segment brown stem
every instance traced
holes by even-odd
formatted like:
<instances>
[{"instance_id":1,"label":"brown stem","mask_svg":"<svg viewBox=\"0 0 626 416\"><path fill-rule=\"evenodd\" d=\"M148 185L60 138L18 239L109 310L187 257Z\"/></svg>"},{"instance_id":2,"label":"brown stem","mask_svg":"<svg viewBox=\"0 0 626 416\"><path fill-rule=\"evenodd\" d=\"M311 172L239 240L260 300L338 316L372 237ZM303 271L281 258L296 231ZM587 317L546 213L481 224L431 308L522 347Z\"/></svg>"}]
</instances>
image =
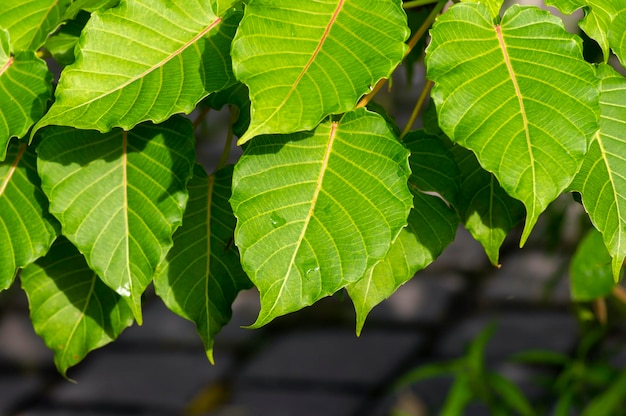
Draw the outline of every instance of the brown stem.
<instances>
[{"instance_id":1,"label":"brown stem","mask_svg":"<svg viewBox=\"0 0 626 416\"><path fill-rule=\"evenodd\" d=\"M601 297L602 298L597 298L593 303L593 308L597 317L598 321L603 325L606 325L607 321L607 308L606 301L605 299Z\"/></svg>"},{"instance_id":2,"label":"brown stem","mask_svg":"<svg viewBox=\"0 0 626 416\"><path fill-rule=\"evenodd\" d=\"M207 106L201 108L198 115L194 121L193 124L193 130L195 131L206 116L209 112L211 108Z\"/></svg>"},{"instance_id":3,"label":"brown stem","mask_svg":"<svg viewBox=\"0 0 626 416\"><path fill-rule=\"evenodd\" d=\"M623 303L625 303L626 305L626 289L621 286L617 285L613 288L612 292L613 296L614 296Z\"/></svg>"},{"instance_id":4,"label":"brown stem","mask_svg":"<svg viewBox=\"0 0 626 416\"><path fill-rule=\"evenodd\" d=\"M430 80L427 80L415 106L407 123L399 138L401 140L406 136L411 129L417 118L425 102L434 83Z\"/></svg>"},{"instance_id":5,"label":"brown stem","mask_svg":"<svg viewBox=\"0 0 626 416\"><path fill-rule=\"evenodd\" d=\"M230 106L231 115L230 116L229 126L225 142L223 151L216 167L215 171L217 171L225 166L228 160L230 153L234 136L233 125L237 120L239 116L239 112L238 107Z\"/></svg>"}]
</instances>

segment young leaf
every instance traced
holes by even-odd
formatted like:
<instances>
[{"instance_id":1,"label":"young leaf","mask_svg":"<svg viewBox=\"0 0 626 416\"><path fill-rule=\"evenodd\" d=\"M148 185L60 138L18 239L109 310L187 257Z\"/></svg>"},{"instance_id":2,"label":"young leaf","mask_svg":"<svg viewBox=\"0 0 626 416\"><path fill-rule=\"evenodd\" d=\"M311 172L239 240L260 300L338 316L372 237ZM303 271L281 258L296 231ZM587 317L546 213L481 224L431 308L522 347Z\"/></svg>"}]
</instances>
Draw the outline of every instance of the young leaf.
<instances>
[{"instance_id":1,"label":"young leaf","mask_svg":"<svg viewBox=\"0 0 626 416\"><path fill-rule=\"evenodd\" d=\"M45 62L35 56L34 52L30 51L18 52L12 55L9 45L9 33L0 27L0 90L3 90L0 94L0 161L4 160L8 144L11 137L23 137L32 125L44 112L51 95L51 76Z\"/></svg>"},{"instance_id":2,"label":"young leaf","mask_svg":"<svg viewBox=\"0 0 626 416\"><path fill-rule=\"evenodd\" d=\"M235 168L231 204L238 221L234 239L240 250L243 267L261 293L261 312L254 326L258 327L281 315L303 308L363 277L366 271L385 256L392 242L406 223L412 199L406 184L410 173L407 149L399 143L382 117L363 108L344 115L340 122L323 122L313 132L258 137L250 144Z\"/></svg>"},{"instance_id":3,"label":"young leaf","mask_svg":"<svg viewBox=\"0 0 626 416\"><path fill-rule=\"evenodd\" d=\"M212 108L219 110L226 104L237 106L238 114L237 119L233 125L233 131L239 138L244 134L248 127L250 122L250 102L248 88L242 83L238 82L223 90L208 96L202 103Z\"/></svg>"},{"instance_id":4,"label":"young leaf","mask_svg":"<svg viewBox=\"0 0 626 416\"><path fill-rule=\"evenodd\" d=\"M618 278L622 264L626 255L626 179L623 173L626 169L626 109L624 105L626 98L626 79L609 66L603 64L598 67L598 76L600 80L600 106L601 114L599 122L600 130L595 136L581 169L570 188L581 193L583 203L593 224L603 235L605 244L613 260L612 266L614 279Z\"/></svg>"},{"instance_id":5,"label":"young leaf","mask_svg":"<svg viewBox=\"0 0 626 416\"><path fill-rule=\"evenodd\" d=\"M593 228L580 243L572 259L570 270L570 282L572 299L575 301L591 301L610 294L615 285L612 272L611 263L611 258L602 240L602 235Z\"/></svg>"},{"instance_id":6,"label":"young leaf","mask_svg":"<svg viewBox=\"0 0 626 416\"><path fill-rule=\"evenodd\" d=\"M232 167L227 167L208 177L201 165L195 165L194 176L188 184L189 198L182 225L174 234L173 239L174 243L165 260L158 268L154 280L156 292L170 309L181 316L194 322L203 340L208 358L213 363L213 338L230 319L232 314L231 305L239 291L251 287L251 283L241 267L238 253L233 243L233 238L236 221L228 201L231 193Z\"/></svg>"},{"instance_id":7,"label":"young leaf","mask_svg":"<svg viewBox=\"0 0 626 416\"><path fill-rule=\"evenodd\" d=\"M579 168L592 136L597 129L598 98L597 83L593 67L582 59L582 40L566 32L560 19L534 7L511 6L504 14L501 25L494 25L487 7L481 4L460 3L453 6L437 20L431 31L432 41L427 50L426 60L428 76L436 83L431 94L436 104L441 128L452 140L474 151L481 165L496 176L507 193L523 202L528 213L521 243L525 242L539 215L570 183Z\"/></svg>"},{"instance_id":8,"label":"young leaf","mask_svg":"<svg viewBox=\"0 0 626 416\"><path fill-rule=\"evenodd\" d=\"M524 217L524 207L520 202L507 194L500 185L494 175L482 169L473 153L458 145L451 149L460 170L460 191L456 205L466 229L470 232L475 239L481 243L489 259L494 266L499 265L499 250L507 235Z\"/></svg>"},{"instance_id":9,"label":"young leaf","mask_svg":"<svg viewBox=\"0 0 626 416\"><path fill-rule=\"evenodd\" d=\"M357 316L356 333L360 334L368 314L378 304L389 297L403 284L412 278L416 272L424 268L437 258L444 248L453 241L459 222L457 214L445 201L455 201L458 190L456 177L458 172L452 156L437 138L425 135L422 130L408 134L404 142L412 152L409 160L412 173L409 180L409 186L413 195L413 205L408 218L408 225L401 232L382 261L377 264L361 279L347 286L347 290L354 304Z\"/></svg>"},{"instance_id":10,"label":"young leaf","mask_svg":"<svg viewBox=\"0 0 626 416\"><path fill-rule=\"evenodd\" d=\"M0 27L5 29L10 33L12 51L36 51L45 43L46 39L61 23L71 0L3 0L0 4Z\"/></svg>"},{"instance_id":11,"label":"young leaf","mask_svg":"<svg viewBox=\"0 0 626 416\"><path fill-rule=\"evenodd\" d=\"M501 9L503 4L504 0L462 0L469 3L481 3L487 6L489 10L492 20L498 18Z\"/></svg>"},{"instance_id":12,"label":"young leaf","mask_svg":"<svg viewBox=\"0 0 626 416\"><path fill-rule=\"evenodd\" d=\"M587 0L545 0L545 5L557 8L560 12L568 15L581 8L587 5Z\"/></svg>"},{"instance_id":13,"label":"young leaf","mask_svg":"<svg viewBox=\"0 0 626 416\"><path fill-rule=\"evenodd\" d=\"M65 377L68 368L77 364L91 351L107 344L117 338L120 333L133 322L133 315L127 303L118 295L104 284L100 280L87 265L83 257L67 239L60 237L45 257L23 269L21 276L22 286L28 297L31 317L35 330L44 340L47 346L54 351L54 361L59 372Z\"/></svg>"},{"instance_id":14,"label":"young leaf","mask_svg":"<svg viewBox=\"0 0 626 416\"><path fill-rule=\"evenodd\" d=\"M48 212L48 202L40 187L40 182L36 169L36 160L33 149L15 141L9 147L6 160L0 163L0 239L3 243L3 248L0 252L0 290L6 289L12 284L18 268L22 268L33 262L38 258L46 254L57 235L58 223Z\"/></svg>"},{"instance_id":15,"label":"young leaf","mask_svg":"<svg viewBox=\"0 0 626 416\"><path fill-rule=\"evenodd\" d=\"M51 127L42 132L43 139L38 148L38 169L42 182L42 188L50 200L50 211L62 224L63 232L85 256L88 264L103 280L106 284L122 296L127 297L137 321L141 324L141 294L152 279L154 271L172 245L172 234L181 222L187 199L186 183L191 176L194 157L194 142L190 121L175 116L162 125L143 124L128 132L116 130L106 134L69 128Z\"/></svg>"},{"instance_id":16,"label":"young leaf","mask_svg":"<svg viewBox=\"0 0 626 416\"><path fill-rule=\"evenodd\" d=\"M175 113L190 113L199 101L211 92L219 90L229 85L231 81L229 52L230 44L240 16L236 13L226 20L215 15L210 1L186 0L171 2L164 0L122 0L119 6L102 12L95 12L85 27L79 41L75 63L65 69L61 76L56 94L56 101L36 128L52 125L64 125L107 132L114 126L129 130L139 122L151 120L157 123L165 120Z\"/></svg>"},{"instance_id":17,"label":"young leaf","mask_svg":"<svg viewBox=\"0 0 626 416\"><path fill-rule=\"evenodd\" d=\"M252 104L250 128L240 140L242 144L257 135L271 133L289 133L313 129L326 115L346 112L354 108L356 101L383 77L388 77L404 55L406 48L405 42L409 32L400 0L343 0L294 2L290 0L256 0L246 5L244 17L233 42L232 56L234 74L249 87Z\"/></svg>"}]
</instances>

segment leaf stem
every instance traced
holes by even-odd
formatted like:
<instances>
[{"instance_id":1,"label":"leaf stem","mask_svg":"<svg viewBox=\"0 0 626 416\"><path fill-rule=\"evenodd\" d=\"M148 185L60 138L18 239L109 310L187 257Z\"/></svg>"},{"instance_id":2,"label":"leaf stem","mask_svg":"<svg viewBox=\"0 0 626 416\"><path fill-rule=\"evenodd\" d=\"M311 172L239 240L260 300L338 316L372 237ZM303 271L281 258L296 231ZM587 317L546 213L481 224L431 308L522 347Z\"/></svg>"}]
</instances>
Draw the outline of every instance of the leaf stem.
<instances>
[{"instance_id":1,"label":"leaf stem","mask_svg":"<svg viewBox=\"0 0 626 416\"><path fill-rule=\"evenodd\" d=\"M404 2L402 6L404 9L408 9L431 4L437 2L437 0L411 0L413 1L408 1Z\"/></svg>"},{"instance_id":2,"label":"leaf stem","mask_svg":"<svg viewBox=\"0 0 626 416\"><path fill-rule=\"evenodd\" d=\"M417 118L425 102L434 83L430 80L427 80L408 121L399 137L400 141L406 136L411 129Z\"/></svg>"},{"instance_id":3,"label":"leaf stem","mask_svg":"<svg viewBox=\"0 0 626 416\"><path fill-rule=\"evenodd\" d=\"M617 299L626 304L626 289L618 285L613 288L612 293Z\"/></svg>"},{"instance_id":4,"label":"leaf stem","mask_svg":"<svg viewBox=\"0 0 626 416\"><path fill-rule=\"evenodd\" d=\"M448 0L438 0L434 8L408 42L408 49L403 58L404 60L417 44L419 40L433 23L441 11L447 3ZM382 88L387 81L387 79L383 78L375 86L370 93L361 98L356 107L358 109L366 106L372 99ZM427 0L419 0L423 2Z\"/></svg>"},{"instance_id":5,"label":"leaf stem","mask_svg":"<svg viewBox=\"0 0 626 416\"><path fill-rule=\"evenodd\" d=\"M195 131L209 112L211 108L207 106L200 109L199 113L193 122L193 131Z\"/></svg>"},{"instance_id":6,"label":"leaf stem","mask_svg":"<svg viewBox=\"0 0 626 416\"><path fill-rule=\"evenodd\" d=\"M230 106L230 117L228 130L227 135L225 142L223 151L216 167L215 172L224 167L228 160L230 153L234 136L233 125L237 120L239 116L239 112L238 108L234 106Z\"/></svg>"}]
</instances>

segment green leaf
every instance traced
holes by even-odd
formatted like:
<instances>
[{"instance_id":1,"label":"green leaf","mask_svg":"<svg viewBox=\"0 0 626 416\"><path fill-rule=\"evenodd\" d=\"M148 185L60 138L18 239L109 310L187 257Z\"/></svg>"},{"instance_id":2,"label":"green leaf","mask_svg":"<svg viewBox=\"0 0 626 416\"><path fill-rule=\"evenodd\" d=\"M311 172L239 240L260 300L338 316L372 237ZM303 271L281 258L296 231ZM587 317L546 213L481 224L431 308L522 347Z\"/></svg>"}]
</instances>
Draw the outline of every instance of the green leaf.
<instances>
[{"instance_id":1,"label":"green leaf","mask_svg":"<svg viewBox=\"0 0 626 416\"><path fill-rule=\"evenodd\" d=\"M581 8L587 5L587 0L545 0L545 5L557 8L560 12L569 15Z\"/></svg>"},{"instance_id":2,"label":"green leaf","mask_svg":"<svg viewBox=\"0 0 626 416\"><path fill-rule=\"evenodd\" d=\"M436 137L429 136L418 130L406 136L405 143L412 153L409 160L412 173L409 180L409 186L413 194L413 205L408 218L408 224L393 243L385 258L371 269L363 278L347 286L348 292L354 304L357 316L356 330L357 335L361 333L366 317L373 308L391 295L403 284L412 278L416 272L426 267L439 256L445 247L453 241L459 222L457 214L445 201L455 200L458 189L456 180L457 168L452 156Z\"/></svg>"},{"instance_id":3,"label":"green leaf","mask_svg":"<svg viewBox=\"0 0 626 416\"><path fill-rule=\"evenodd\" d=\"M431 30L432 40L427 50L426 60L428 75L435 83L432 96L437 106L440 127L454 141L472 150L483 167L494 174L507 193L523 202L528 213L521 243L525 242L540 214L570 183L579 168L592 136L597 129L597 80L592 66L582 59L582 40L566 32L560 19L538 8L513 5L504 14L501 25L493 25L488 8L480 4L458 3L440 16Z\"/></svg>"},{"instance_id":4,"label":"green leaf","mask_svg":"<svg viewBox=\"0 0 626 416\"><path fill-rule=\"evenodd\" d=\"M406 224L412 200L407 181L410 173L407 149L399 143L382 117L363 108L344 115L340 122L323 122L313 132L259 137L252 141L235 168L231 204L238 221L234 240L240 249L243 268L261 293L261 312L254 326L261 326L276 317L302 308L362 278L369 269L386 255L392 242Z\"/></svg>"},{"instance_id":5,"label":"green leaf","mask_svg":"<svg viewBox=\"0 0 626 416\"><path fill-rule=\"evenodd\" d=\"M9 35L7 31L0 28L0 161L4 160L7 147L11 138L24 136L32 125L44 112L47 106L47 102L51 96L51 76L45 62L35 56L33 52L27 51L11 54L9 46Z\"/></svg>"},{"instance_id":6,"label":"green leaf","mask_svg":"<svg viewBox=\"0 0 626 416\"><path fill-rule=\"evenodd\" d=\"M461 0L468 3L481 3L487 6L492 19L496 21L495 19L499 18L499 14L503 4L504 0Z\"/></svg>"},{"instance_id":7,"label":"green leaf","mask_svg":"<svg viewBox=\"0 0 626 416\"><path fill-rule=\"evenodd\" d=\"M67 10L64 17L67 20L75 18L78 13L82 10L89 12L102 11L117 6L120 2L120 0L72 0L71 4Z\"/></svg>"},{"instance_id":8,"label":"green leaf","mask_svg":"<svg viewBox=\"0 0 626 416\"><path fill-rule=\"evenodd\" d=\"M79 39L80 35L90 16L90 14L86 12L82 12L74 19L67 22L55 33L48 38L44 46L58 63L62 65L71 65L75 60L74 51Z\"/></svg>"},{"instance_id":9,"label":"green leaf","mask_svg":"<svg viewBox=\"0 0 626 416\"><path fill-rule=\"evenodd\" d=\"M77 364L91 351L107 344L117 338L120 333L133 322L133 315L127 303L118 295L104 284L100 280L87 265L83 257L67 239L60 237L46 256L25 268L21 275L22 286L28 297L31 317L35 330L44 340L47 346L54 351L54 361L59 372L65 377L68 368Z\"/></svg>"},{"instance_id":10,"label":"green leaf","mask_svg":"<svg viewBox=\"0 0 626 416\"><path fill-rule=\"evenodd\" d=\"M614 53L619 59L622 66L626 68L626 0L622 6L622 7L612 20L608 33L609 43Z\"/></svg>"},{"instance_id":11,"label":"green leaf","mask_svg":"<svg viewBox=\"0 0 626 416\"><path fill-rule=\"evenodd\" d=\"M481 243L489 259L494 266L499 266L499 254L500 248L509 232L524 218L524 207L520 202L507 194L500 185L494 175L482 169L474 154L461 146L454 146L451 150L456 160L460 174L460 191L456 205L466 229L470 232L475 239Z\"/></svg>"},{"instance_id":12,"label":"green leaf","mask_svg":"<svg viewBox=\"0 0 626 416\"><path fill-rule=\"evenodd\" d=\"M582 167L571 186L572 190L579 191L582 195L582 200L593 224L603 235L605 244L613 260L612 268L614 279L618 278L622 264L626 255L626 179L623 174L626 170L626 111L624 104L626 97L626 79L607 65L600 65L597 70L600 81L600 129L594 138Z\"/></svg>"},{"instance_id":13,"label":"green leaf","mask_svg":"<svg viewBox=\"0 0 626 416\"><path fill-rule=\"evenodd\" d=\"M45 43L46 39L63 21L63 17L71 0L3 0L0 4L0 28L4 28L9 32L11 40L11 49L13 52L22 51L36 51Z\"/></svg>"},{"instance_id":14,"label":"green leaf","mask_svg":"<svg viewBox=\"0 0 626 416\"><path fill-rule=\"evenodd\" d=\"M0 239L3 243L3 248L0 252L0 290L6 289L12 284L18 269L26 266L47 253L55 238L59 229L58 224L48 211L48 202L40 187L40 182L36 169L36 160L33 149L20 144L15 141L9 148L6 160L0 163Z\"/></svg>"},{"instance_id":15,"label":"green leaf","mask_svg":"<svg viewBox=\"0 0 626 416\"><path fill-rule=\"evenodd\" d=\"M228 88L213 94L212 94L202 102L212 108L219 110L225 105L233 105L237 108L238 114L237 118L232 128L234 133L240 138L248 128L250 121L250 102L248 88L242 83L238 82Z\"/></svg>"},{"instance_id":16,"label":"green leaf","mask_svg":"<svg viewBox=\"0 0 626 416\"><path fill-rule=\"evenodd\" d=\"M609 387L599 395L592 400L582 413L582 416L588 416L603 415L618 414L619 412L623 412L624 406L626 403L626 371L622 371L617 379L612 381Z\"/></svg>"},{"instance_id":17,"label":"green leaf","mask_svg":"<svg viewBox=\"0 0 626 416\"><path fill-rule=\"evenodd\" d=\"M129 130L139 122L149 120L159 123L176 113L192 111L200 100L210 93L228 86L231 82L230 61L227 57L230 49L230 44L240 16L235 14L225 21L214 14L210 1L182 0L175 3L164 0L123 0L118 7L94 13L84 29L78 45L75 63L65 68L61 76L56 94L56 101L36 127L41 128L48 125L64 125L107 132L114 126Z\"/></svg>"},{"instance_id":18,"label":"green leaf","mask_svg":"<svg viewBox=\"0 0 626 416\"><path fill-rule=\"evenodd\" d=\"M570 270L570 282L572 298L575 301L591 301L610 294L615 285L612 272L611 263L611 258L602 240L602 235L593 228L582 241L579 245L572 259Z\"/></svg>"},{"instance_id":19,"label":"green leaf","mask_svg":"<svg viewBox=\"0 0 626 416\"><path fill-rule=\"evenodd\" d=\"M252 104L250 128L240 140L242 144L257 135L271 133L289 133L312 129L328 115L341 113L354 109L357 100L383 77L388 77L402 59L406 49L405 41L409 32L400 0L346 0L294 2L290 0L255 0L246 5L244 17L233 42L232 54L234 74L249 87Z\"/></svg>"},{"instance_id":20,"label":"green leaf","mask_svg":"<svg viewBox=\"0 0 626 416\"><path fill-rule=\"evenodd\" d=\"M472 390L472 384L469 376L460 372L455 379L453 384L447 396L443 408L440 413L441 416L456 416L464 414L464 409L472 402L475 397L474 393Z\"/></svg>"},{"instance_id":21,"label":"green leaf","mask_svg":"<svg viewBox=\"0 0 626 416\"><path fill-rule=\"evenodd\" d=\"M213 362L213 338L230 319L232 314L231 305L239 291L250 288L251 284L241 267L238 253L233 243L233 238L236 221L228 201L231 193L232 167L225 168L208 177L201 165L195 165L194 176L188 184L189 198L182 225L174 234L173 239L174 243L165 260L158 268L154 280L156 292L170 309L181 316L194 322L203 340L208 358Z\"/></svg>"},{"instance_id":22,"label":"green leaf","mask_svg":"<svg viewBox=\"0 0 626 416\"><path fill-rule=\"evenodd\" d=\"M509 410L514 410L517 414L525 416L534 416L536 413L524 395L516 385L508 379L496 373L488 373L486 376L490 388L494 390L498 394Z\"/></svg>"},{"instance_id":23,"label":"green leaf","mask_svg":"<svg viewBox=\"0 0 626 416\"><path fill-rule=\"evenodd\" d=\"M62 224L63 232L85 256L88 264L103 280L106 284L129 301L136 319L141 324L141 294L152 279L156 268L172 245L171 236L181 222L187 199L186 183L191 176L194 157L194 141L190 121L179 117L175 117L161 125L143 124L128 132L116 130L106 134L56 127L42 131L43 140L38 147L38 169L43 189L50 201L50 211Z\"/></svg>"}]
</instances>

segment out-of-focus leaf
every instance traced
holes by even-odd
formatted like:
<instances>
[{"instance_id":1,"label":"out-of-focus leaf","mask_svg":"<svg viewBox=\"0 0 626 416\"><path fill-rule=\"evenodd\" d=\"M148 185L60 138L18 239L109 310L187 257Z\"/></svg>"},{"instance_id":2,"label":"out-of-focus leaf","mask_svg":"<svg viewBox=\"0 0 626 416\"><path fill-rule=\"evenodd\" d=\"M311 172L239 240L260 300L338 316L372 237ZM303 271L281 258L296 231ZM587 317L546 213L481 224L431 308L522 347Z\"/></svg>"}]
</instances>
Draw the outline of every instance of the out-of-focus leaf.
<instances>
[{"instance_id":1,"label":"out-of-focus leaf","mask_svg":"<svg viewBox=\"0 0 626 416\"><path fill-rule=\"evenodd\" d=\"M74 51L79 39L82 30L90 17L89 13L85 12L82 12L77 15L75 19L69 21L62 26L58 31L48 38L44 46L59 64L64 65L71 65L75 60Z\"/></svg>"},{"instance_id":2,"label":"out-of-focus leaf","mask_svg":"<svg viewBox=\"0 0 626 416\"><path fill-rule=\"evenodd\" d=\"M587 235L579 245L573 257L570 269L570 280L572 299L576 301L590 301L600 297L604 297L610 293L615 285L611 267L611 258L603 242L601 234L593 228Z\"/></svg>"}]
</instances>

